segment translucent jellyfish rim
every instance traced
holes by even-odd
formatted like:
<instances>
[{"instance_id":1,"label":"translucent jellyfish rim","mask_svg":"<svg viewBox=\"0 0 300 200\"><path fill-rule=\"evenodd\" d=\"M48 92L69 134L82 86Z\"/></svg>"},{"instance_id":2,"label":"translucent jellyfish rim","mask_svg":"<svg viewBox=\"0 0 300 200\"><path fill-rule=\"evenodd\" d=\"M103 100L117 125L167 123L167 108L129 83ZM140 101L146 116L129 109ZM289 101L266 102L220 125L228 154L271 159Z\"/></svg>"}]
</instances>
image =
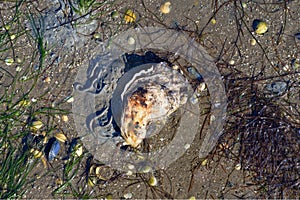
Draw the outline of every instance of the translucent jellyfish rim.
<instances>
[{"instance_id":1,"label":"translucent jellyfish rim","mask_svg":"<svg viewBox=\"0 0 300 200\"><path fill-rule=\"evenodd\" d=\"M132 29L128 30L109 40L104 42L102 49L110 55L112 62L119 59L125 53L148 49L155 49L161 51L167 51L180 56L185 59L193 65L203 77L210 93L211 109L211 115L209 129L201 145L199 152L199 157L203 158L207 156L215 146L222 132L225 118L226 117L227 101L225 89L222 79L222 77L217 68L212 57L211 58L202 46L184 33L175 30L155 27L143 27L145 28ZM113 144L105 143L105 146L96 146L99 145L86 125L84 119L87 117L83 109L79 109L79 107L90 108L92 112L95 112L95 98L92 94L79 92L74 91L74 96L73 109L75 125L84 145L98 160L103 161L103 159L109 157L109 160L104 161L107 165L119 170L126 170L125 163L133 163L136 161L130 159L130 155L124 156L124 152L119 152L121 156L118 157L116 152L121 151ZM186 144L191 144L198 130L193 129L186 134L178 134L178 130L173 140L161 151L157 154L151 152L145 155L142 152L142 157L149 158L155 169L161 168L165 168L175 161L184 154L186 149L182 147ZM82 79L82 73L87 72L87 65L79 70L76 80ZM189 108L199 115L199 106L194 107L191 103ZM188 117L181 117L186 120ZM190 127L183 127L183 130ZM130 37L130 43L127 41ZM122 160L113 160L115 158ZM79 116L80 111L83 111ZM196 118L191 120L197 120ZM197 121L193 124L197 124Z\"/></svg>"}]
</instances>

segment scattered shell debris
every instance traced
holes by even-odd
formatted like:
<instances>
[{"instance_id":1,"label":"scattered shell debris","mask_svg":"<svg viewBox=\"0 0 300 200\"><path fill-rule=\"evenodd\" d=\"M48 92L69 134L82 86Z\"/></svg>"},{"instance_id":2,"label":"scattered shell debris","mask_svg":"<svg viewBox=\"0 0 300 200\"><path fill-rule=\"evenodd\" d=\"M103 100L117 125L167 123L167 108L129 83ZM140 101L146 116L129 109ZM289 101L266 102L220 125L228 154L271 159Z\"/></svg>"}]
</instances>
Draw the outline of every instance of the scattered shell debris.
<instances>
[{"instance_id":1,"label":"scattered shell debris","mask_svg":"<svg viewBox=\"0 0 300 200\"><path fill-rule=\"evenodd\" d=\"M171 9L170 5L171 7L171 3L169 2L165 2L164 4L160 6L160 11L161 13L166 14L170 13Z\"/></svg>"}]
</instances>

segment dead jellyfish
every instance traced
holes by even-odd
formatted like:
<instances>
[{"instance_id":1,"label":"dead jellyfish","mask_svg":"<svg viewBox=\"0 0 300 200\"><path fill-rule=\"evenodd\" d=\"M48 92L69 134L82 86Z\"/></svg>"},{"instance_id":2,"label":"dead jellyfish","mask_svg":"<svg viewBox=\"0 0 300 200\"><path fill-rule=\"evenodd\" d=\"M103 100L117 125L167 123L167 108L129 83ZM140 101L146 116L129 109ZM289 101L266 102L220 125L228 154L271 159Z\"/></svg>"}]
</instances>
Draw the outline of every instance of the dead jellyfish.
<instances>
[{"instance_id":1,"label":"dead jellyfish","mask_svg":"<svg viewBox=\"0 0 300 200\"><path fill-rule=\"evenodd\" d=\"M166 122L167 118L179 108L184 105L192 92L192 89L187 80L183 75L169 67L163 62L159 63L150 63L138 66L125 73L119 80L111 101L111 105L112 113L116 123L120 127L122 136L127 144L133 147L138 147L145 137L149 137L160 132Z\"/></svg>"}]
</instances>

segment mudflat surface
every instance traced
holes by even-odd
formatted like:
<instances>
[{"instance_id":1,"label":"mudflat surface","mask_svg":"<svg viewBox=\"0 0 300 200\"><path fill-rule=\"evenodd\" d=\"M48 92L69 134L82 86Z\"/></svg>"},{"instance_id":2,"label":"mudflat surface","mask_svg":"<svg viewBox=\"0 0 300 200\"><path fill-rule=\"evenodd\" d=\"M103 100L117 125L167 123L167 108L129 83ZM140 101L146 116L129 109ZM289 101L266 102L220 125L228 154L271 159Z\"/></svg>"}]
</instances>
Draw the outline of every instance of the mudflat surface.
<instances>
[{"instance_id":1,"label":"mudflat surface","mask_svg":"<svg viewBox=\"0 0 300 200\"><path fill-rule=\"evenodd\" d=\"M299 1L202 1L198 0L182 1L176 0L170 1L170 12L163 14L160 10L165 1L84 1L82 5L76 1L62 1L49 1L0 2L1 25L0 54L1 112L1 138L0 176L2 176L1 197L42 198L152 198L265 198L299 198L300 130L300 68L299 41L300 26ZM98 54L95 50L106 41L129 29L136 30L147 26L162 27L187 34L194 41L202 45L213 59L221 75L225 86L228 102L224 131L213 151L205 158L198 158L199 149L209 125L210 111L209 91L205 90L200 93L199 104L202 110L201 120L203 128L197 130L193 143L186 147L185 153L167 168L151 172L135 173L120 171L107 166L88 152L80 140L72 115L72 100L73 84L79 70ZM5 179L9 169L5 168L10 152L15 152L17 157L27 151L29 156L22 166L33 166L24 179L24 184L16 189L9 184L9 180L14 180L12 185L16 186L20 173L16 172L11 174L10 178ZM145 142L159 147L165 145L172 139L172 135L180 116L174 115L158 137ZM60 144L59 154L52 160L47 159L47 144L59 132L67 137ZM268 30L262 34L258 34L253 26L254 19L263 21ZM131 23L125 17L129 8L136 16ZM32 125L35 120L42 121L43 127L33 130ZM174 59L173 55L161 53L156 54L168 60ZM16 107L21 100L27 100L30 104ZM79 144L77 148L83 147L83 153L74 150L74 143ZM43 156L36 156L31 149L38 149ZM148 181L154 176L158 183L153 185ZM189 65L183 62L177 61L184 66ZM27 138L41 138L36 140ZM16 114L15 109L21 112Z\"/></svg>"}]
</instances>

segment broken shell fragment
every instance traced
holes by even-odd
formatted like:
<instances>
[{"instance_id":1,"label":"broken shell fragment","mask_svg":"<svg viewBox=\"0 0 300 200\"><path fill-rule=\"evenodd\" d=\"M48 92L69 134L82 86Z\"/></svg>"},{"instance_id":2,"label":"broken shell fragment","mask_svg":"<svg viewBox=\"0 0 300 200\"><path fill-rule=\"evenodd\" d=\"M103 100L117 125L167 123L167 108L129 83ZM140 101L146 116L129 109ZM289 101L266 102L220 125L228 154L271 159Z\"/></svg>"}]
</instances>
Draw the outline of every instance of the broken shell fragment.
<instances>
[{"instance_id":1,"label":"broken shell fragment","mask_svg":"<svg viewBox=\"0 0 300 200\"><path fill-rule=\"evenodd\" d=\"M33 154L34 158L39 158L44 154L42 152L36 149L32 149L29 151Z\"/></svg>"},{"instance_id":2,"label":"broken shell fragment","mask_svg":"<svg viewBox=\"0 0 300 200\"><path fill-rule=\"evenodd\" d=\"M46 77L44 80L45 83L50 83L51 82L51 78L50 77Z\"/></svg>"},{"instance_id":3,"label":"broken shell fragment","mask_svg":"<svg viewBox=\"0 0 300 200\"><path fill-rule=\"evenodd\" d=\"M159 183L158 182L157 178L153 175L152 174L148 182L150 186L155 186Z\"/></svg>"},{"instance_id":4,"label":"broken shell fragment","mask_svg":"<svg viewBox=\"0 0 300 200\"><path fill-rule=\"evenodd\" d=\"M119 16L119 12L117 11L113 11L111 14L111 18L113 19L117 19Z\"/></svg>"},{"instance_id":5,"label":"broken shell fragment","mask_svg":"<svg viewBox=\"0 0 300 200\"><path fill-rule=\"evenodd\" d=\"M252 24L252 27L255 33L261 35L267 32L268 28L267 23L264 21L257 19L255 19Z\"/></svg>"},{"instance_id":6,"label":"broken shell fragment","mask_svg":"<svg viewBox=\"0 0 300 200\"><path fill-rule=\"evenodd\" d=\"M94 187L97 183L97 178L95 177L89 177L88 180L88 185L92 187Z\"/></svg>"},{"instance_id":7,"label":"broken shell fragment","mask_svg":"<svg viewBox=\"0 0 300 200\"><path fill-rule=\"evenodd\" d=\"M62 115L61 119L62 119L63 122L68 122L68 116L66 115Z\"/></svg>"},{"instance_id":8,"label":"broken shell fragment","mask_svg":"<svg viewBox=\"0 0 300 200\"><path fill-rule=\"evenodd\" d=\"M169 2L165 2L162 6L161 4L160 11L160 12L164 14L168 14L170 12L171 8L170 7L171 3Z\"/></svg>"},{"instance_id":9,"label":"broken shell fragment","mask_svg":"<svg viewBox=\"0 0 300 200\"><path fill-rule=\"evenodd\" d=\"M124 194L124 198L127 199L133 198L131 197L133 196L132 193L129 192L129 193Z\"/></svg>"},{"instance_id":10,"label":"broken shell fragment","mask_svg":"<svg viewBox=\"0 0 300 200\"><path fill-rule=\"evenodd\" d=\"M250 42L250 43L252 46L256 45L256 40L255 39L251 39Z\"/></svg>"},{"instance_id":11,"label":"broken shell fragment","mask_svg":"<svg viewBox=\"0 0 300 200\"><path fill-rule=\"evenodd\" d=\"M41 121L37 120L36 120L31 123L31 127L33 130L37 130L41 128L43 125L43 123Z\"/></svg>"},{"instance_id":12,"label":"broken shell fragment","mask_svg":"<svg viewBox=\"0 0 300 200\"><path fill-rule=\"evenodd\" d=\"M75 147L76 150L75 153L79 158L83 153L83 146L81 144L77 144Z\"/></svg>"},{"instance_id":13,"label":"broken shell fragment","mask_svg":"<svg viewBox=\"0 0 300 200\"><path fill-rule=\"evenodd\" d=\"M134 12L130 9L128 9L125 13L124 19L126 23L131 23L135 22L136 18L136 16Z\"/></svg>"},{"instance_id":14,"label":"broken shell fragment","mask_svg":"<svg viewBox=\"0 0 300 200\"><path fill-rule=\"evenodd\" d=\"M298 38L296 39L300 40L300 33L296 33L294 36L296 37L294 38Z\"/></svg>"},{"instance_id":15,"label":"broken shell fragment","mask_svg":"<svg viewBox=\"0 0 300 200\"><path fill-rule=\"evenodd\" d=\"M5 61L6 65L10 66L11 65L14 63L14 59L12 58L6 58Z\"/></svg>"},{"instance_id":16,"label":"broken shell fragment","mask_svg":"<svg viewBox=\"0 0 300 200\"><path fill-rule=\"evenodd\" d=\"M67 137L62 133L56 133L55 136L55 138L59 141L63 143L67 141Z\"/></svg>"}]
</instances>

